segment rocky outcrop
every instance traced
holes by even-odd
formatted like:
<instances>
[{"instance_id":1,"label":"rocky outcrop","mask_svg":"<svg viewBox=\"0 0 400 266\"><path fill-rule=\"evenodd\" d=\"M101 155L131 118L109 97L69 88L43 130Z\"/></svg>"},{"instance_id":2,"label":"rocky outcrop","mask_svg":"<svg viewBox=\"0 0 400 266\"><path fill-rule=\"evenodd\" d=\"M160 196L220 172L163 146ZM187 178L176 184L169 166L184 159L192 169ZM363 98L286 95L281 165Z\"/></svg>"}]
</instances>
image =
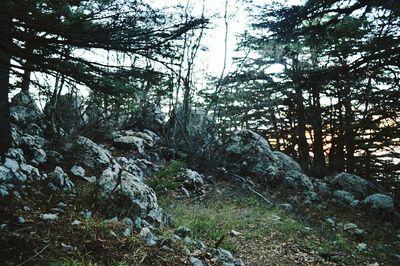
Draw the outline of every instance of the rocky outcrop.
<instances>
[{"instance_id":1,"label":"rocky outcrop","mask_svg":"<svg viewBox=\"0 0 400 266\"><path fill-rule=\"evenodd\" d=\"M287 188L295 190L299 192L310 191L314 190L314 186L309 177L302 173L296 170L292 170L287 172L284 176L283 183Z\"/></svg>"},{"instance_id":2,"label":"rocky outcrop","mask_svg":"<svg viewBox=\"0 0 400 266\"><path fill-rule=\"evenodd\" d=\"M275 157L267 141L261 136L250 130L240 130L234 132L228 139L225 148L225 157L229 168L233 169L235 173L254 176L264 181L268 182L274 180L277 176L278 172L278 168Z\"/></svg>"},{"instance_id":3,"label":"rocky outcrop","mask_svg":"<svg viewBox=\"0 0 400 266\"><path fill-rule=\"evenodd\" d=\"M363 178L352 174L346 173L340 173L333 178L329 183L329 186L334 190L341 190L349 192L354 195L358 199L362 199L371 194L378 192L378 188Z\"/></svg>"},{"instance_id":4,"label":"rocky outcrop","mask_svg":"<svg viewBox=\"0 0 400 266\"><path fill-rule=\"evenodd\" d=\"M29 124L36 123L43 119L43 115L31 94L22 91L13 97L11 103L10 114L10 118L11 122L23 128L27 127Z\"/></svg>"},{"instance_id":5,"label":"rocky outcrop","mask_svg":"<svg viewBox=\"0 0 400 266\"><path fill-rule=\"evenodd\" d=\"M279 171L285 173L292 170L300 172L302 172L301 166L292 158L289 156L279 151L274 151L273 154L275 158L276 163Z\"/></svg>"},{"instance_id":6,"label":"rocky outcrop","mask_svg":"<svg viewBox=\"0 0 400 266\"><path fill-rule=\"evenodd\" d=\"M360 207L366 208L370 211L374 212L376 214L382 214L389 213L393 211L394 211L394 201L392 197L384 194L377 193L375 194L370 195L360 202Z\"/></svg>"},{"instance_id":7,"label":"rocky outcrop","mask_svg":"<svg viewBox=\"0 0 400 266\"><path fill-rule=\"evenodd\" d=\"M74 159L88 169L94 170L96 171L104 169L109 166L111 156L109 152L89 139L82 136L79 136L73 145L71 149L71 153Z\"/></svg>"},{"instance_id":8,"label":"rocky outcrop","mask_svg":"<svg viewBox=\"0 0 400 266\"><path fill-rule=\"evenodd\" d=\"M122 170L119 164L115 164L103 171L99 181L100 192L98 196L99 205L104 208L109 215L115 216L137 218L135 217L140 217L149 221L158 226L164 226L169 223L168 218L164 213L157 203L157 198L155 192L143 182L142 177L133 174L124 170Z\"/></svg>"}]
</instances>

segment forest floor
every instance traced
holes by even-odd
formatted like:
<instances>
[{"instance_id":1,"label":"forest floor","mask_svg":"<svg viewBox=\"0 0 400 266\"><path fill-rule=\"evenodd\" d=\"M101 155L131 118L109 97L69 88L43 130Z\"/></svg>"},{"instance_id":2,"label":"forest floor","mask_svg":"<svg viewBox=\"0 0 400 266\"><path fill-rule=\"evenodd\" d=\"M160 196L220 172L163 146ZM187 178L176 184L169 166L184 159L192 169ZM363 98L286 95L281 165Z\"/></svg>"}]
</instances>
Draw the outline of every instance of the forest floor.
<instances>
[{"instance_id":1,"label":"forest floor","mask_svg":"<svg viewBox=\"0 0 400 266\"><path fill-rule=\"evenodd\" d=\"M303 207L299 210L289 211L269 205L258 196L253 193L241 190L227 183L219 183L213 185L206 194L195 198L183 198L174 196L170 193L158 194L159 202L166 211L172 215L176 226L185 226L192 229L194 238L203 240L212 246L223 237L221 247L232 251L234 256L240 258L249 266L272 265L400 265L400 226L383 225L382 221L372 221L367 217L362 217L352 212L347 212L342 209L331 206L328 210L316 211L314 207L308 209ZM328 217L335 217L337 221L350 222L355 223L367 232L361 236L355 236L341 228L335 228L323 220Z\"/></svg>"},{"instance_id":2,"label":"forest floor","mask_svg":"<svg viewBox=\"0 0 400 266\"><path fill-rule=\"evenodd\" d=\"M258 266L263 265L399 265L400 259L394 255L400 253L398 228L381 226L377 228L376 224L365 222L356 217L358 225L368 232L362 239L354 237L321 221L321 214L302 209L300 214L295 211L289 212L277 207L270 206L253 194L239 189L228 183L223 182L205 186L205 194L186 198L174 190L158 193L158 199L161 206L172 216L174 227L156 231L155 234L167 236L172 234L175 227L186 226L192 230L192 239L202 240L211 248L220 243L220 247L230 250L236 258L240 258L248 265ZM12 201L0 203L1 212L0 223L8 226L1 229L0 240L0 251L1 265L170 265L189 265L188 256L183 254L184 247L179 243L173 244L170 249L161 249L159 245L152 247L146 246L136 233L128 237L123 236L124 224L104 222L105 218L92 207L95 186L75 180L78 189L76 196L60 193L51 193L45 185L36 184L28 189L27 194L22 201ZM49 222L40 218L41 214L48 213L61 206L60 202L64 204L57 220ZM81 210L92 209L92 217L86 220L82 219ZM201 258L209 265L214 265L212 260L207 258L207 254ZM367 246L361 250L356 247L362 242ZM26 222L18 223L18 218L23 216ZM340 219L347 219L344 213ZM333 213L324 213L327 217Z\"/></svg>"}]
</instances>

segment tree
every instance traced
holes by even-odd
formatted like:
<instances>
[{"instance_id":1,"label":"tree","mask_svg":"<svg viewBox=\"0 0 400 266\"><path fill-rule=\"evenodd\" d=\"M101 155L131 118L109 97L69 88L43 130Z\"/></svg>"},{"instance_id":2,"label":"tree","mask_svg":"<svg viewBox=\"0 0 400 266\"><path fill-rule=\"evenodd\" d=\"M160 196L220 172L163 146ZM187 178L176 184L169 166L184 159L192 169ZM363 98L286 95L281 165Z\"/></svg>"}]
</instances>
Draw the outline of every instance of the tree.
<instances>
[{"instance_id":1,"label":"tree","mask_svg":"<svg viewBox=\"0 0 400 266\"><path fill-rule=\"evenodd\" d=\"M125 54L131 58L147 59L162 65L167 65L165 58L171 56L170 52L174 41L191 29L202 28L208 21L204 18L187 20L183 22L171 23L166 16L141 1L131 0L112 1L108 0L68 0L18 1L6 0L0 12L0 33L2 37L0 43L1 52L0 71L1 102L0 109L0 154L4 154L10 145L9 106L8 102L9 82L10 73L20 76L20 69L25 70L26 76L32 70L53 75L62 74L68 80L72 80L85 85L97 91L109 94L113 94L132 91L128 81L132 77L144 75L144 66L140 62L135 65L128 66L120 65L111 66L92 60L87 56L69 52L72 48L81 50L112 51ZM123 65L130 62L124 60Z\"/></svg>"}]
</instances>

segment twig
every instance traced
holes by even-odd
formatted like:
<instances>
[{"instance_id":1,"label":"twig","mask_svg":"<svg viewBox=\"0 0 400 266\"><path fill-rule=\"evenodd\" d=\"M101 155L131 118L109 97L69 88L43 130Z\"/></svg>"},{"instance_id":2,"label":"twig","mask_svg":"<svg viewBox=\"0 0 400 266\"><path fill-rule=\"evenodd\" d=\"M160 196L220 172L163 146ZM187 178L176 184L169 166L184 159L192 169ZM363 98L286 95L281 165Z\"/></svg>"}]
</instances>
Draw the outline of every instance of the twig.
<instances>
[{"instance_id":1,"label":"twig","mask_svg":"<svg viewBox=\"0 0 400 266\"><path fill-rule=\"evenodd\" d=\"M24 262L20 264L16 265L18 266L21 266L26 264L31 261L45 251L50 245L51 244L48 244L37 253L33 256Z\"/></svg>"},{"instance_id":2,"label":"twig","mask_svg":"<svg viewBox=\"0 0 400 266\"><path fill-rule=\"evenodd\" d=\"M223 235L216 243L214 248L217 249L218 249L225 237L225 235Z\"/></svg>"},{"instance_id":3,"label":"twig","mask_svg":"<svg viewBox=\"0 0 400 266\"><path fill-rule=\"evenodd\" d=\"M273 205L274 204L260 193L256 191L252 188L251 187L248 181L243 178L243 177L236 175L234 175L235 178L240 180L244 185L244 187L250 190L250 191L258 196L268 204L271 205Z\"/></svg>"}]
</instances>

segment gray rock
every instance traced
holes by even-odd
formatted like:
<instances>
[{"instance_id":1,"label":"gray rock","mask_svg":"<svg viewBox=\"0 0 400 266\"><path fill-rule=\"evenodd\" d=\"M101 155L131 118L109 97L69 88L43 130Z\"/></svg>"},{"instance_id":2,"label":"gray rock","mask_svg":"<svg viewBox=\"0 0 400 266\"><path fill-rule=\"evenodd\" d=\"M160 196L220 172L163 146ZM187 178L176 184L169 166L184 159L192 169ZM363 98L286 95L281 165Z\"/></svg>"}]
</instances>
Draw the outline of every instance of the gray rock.
<instances>
[{"instance_id":1,"label":"gray rock","mask_svg":"<svg viewBox=\"0 0 400 266\"><path fill-rule=\"evenodd\" d=\"M132 236L132 232L131 227L130 229L129 227L125 229L123 233L124 236L127 237Z\"/></svg>"},{"instance_id":2,"label":"gray rock","mask_svg":"<svg viewBox=\"0 0 400 266\"><path fill-rule=\"evenodd\" d=\"M111 156L109 152L92 141L91 140L81 136L79 136L76 141L74 146L72 149L72 154L76 155L76 160L78 161L84 166L92 170L96 170L103 169L109 166L110 162L110 158Z\"/></svg>"},{"instance_id":3,"label":"gray rock","mask_svg":"<svg viewBox=\"0 0 400 266\"><path fill-rule=\"evenodd\" d=\"M10 115L10 119L12 123L17 124L21 126L25 126L31 123L40 121L43 117L43 115L36 103L32 95L27 92L22 91L13 97L11 102Z\"/></svg>"},{"instance_id":4,"label":"gray rock","mask_svg":"<svg viewBox=\"0 0 400 266\"><path fill-rule=\"evenodd\" d=\"M233 132L226 142L225 157L229 167L237 173L248 173L262 179L262 181L272 181L277 177L278 169L275 157L267 141L261 136L250 130L241 130Z\"/></svg>"},{"instance_id":5,"label":"gray rock","mask_svg":"<svg viewBox=\"0 0 400 266\"><path fill-rule=\"evenodd\" d=\"M335 190L341 190L349 192L358 199L363 199L368 195L378 191L376 187L368 181L358 176L352 174L344 173L340 173L333 178L329 183L329 186Z\"/></svg>"},{"instance_id":6,"label":"gray rock","mask_svg":"<svg viewBox=\"0 0 400 266\"><path fill-rule=\"evenodd\" d=\"M139 236L145 243L148 246L155 246L157 244L158 238L152 234L151 230L148 228L143 228L140 233Z\"/></svg>"},{"instance_id":7,"label":"gray rock","mask_svg":"<svg viewBox=\"0 0 400 266\"><path fill-rule=\"evenodd\" d=\"M350 231L355 229L359 227L355 224L353 223L346 223L343 225L343 229L346 231Z\"/></svg>"},{"instance_id":8,"label":"gray rock","mask_svg":"<svg viewBox=\"0 0 400 266\"><path fill-rule=\"evenodd\" d=\"M9 168L0 165L0 182L8 182L12 180L14 176L12 172Z\"/></svg>"},{"instance_id":9,"label":"gray rock","mask_svg":"<svg viewBox=\"0 0 400 266\"><path fill-rule=\"evenodd\" d=\"M318 194L316 192L312 191L305 191L307 192L303 193L303 199L304 197L303 204L307 205L310 204L311 204L320 200L320 198Z\"/></svg>"},{"instance_id":10,"label":"gray rock","mask_svg":"<svg viewBox=\"0 0 400 266\"><path fill-rule=\"evenodd\" d=\"M13 159L17 161L18 163L22 163L26 162L24 155L24 153L22 149L18 148L10 148L5 155L7 157L11 159Z\"/></svg>"},{"instance_id":11,"label":"gray rock","mask_svg":"<svg viewBox=\"0 0 400 266\"><path fill-rule=\"evenodd\" d=\"M279 151L273 151L273 155L275 156L277 166L278 166L279 171L285 173L289 171L296 170L294 171L302 172L301 166L292 158L289 156Z\"/></svg>"},{"instance_id":12,"label":"gray rock","mask_svg":"<svg viewBox=\"0 0 400 266\"><path fill-rule=\"evenodd\" d=\"M41 213L40 218L46 221L54 221L58 219L59 218L57 214L54 214L49 213L45 214L42 214Z\"/></svg>"},{"instance_id":13,"label":"gray rock","mask_svg":"<svg viewBox=\"0 0 400 266\"><path fill-rule=\"evenodd\" d=\"M42 179L41 178L41 175L38 169L35 167L31 165L23 163L21 163L20 166L20 172L24 173L29 179L38 180Z\"/></svg>"},{"instance_id":14,"label":"gray rock","mask_svg":"<svg viewBox=\"0 0 400 266\"><path fill-rule=\"evenodd\" d=\"M10 195L8 186L4 185L5 184L0 184L0 197L6 197Z\"/></svg>"},{"instance_id":15,"label":"gray rock","mask_svg":"<svg viewBox=\"0 0 400 266\"><path fill-rule=\"evenodd\" d=\"M18 162L15 160L8 158L6 158L4 163L3 165L8 168L13 172L16 173L19 168L20 167Z\"/></svg>"},{"instance_id":16,"label":"gray rock","mask_svg":"<svg viewBox=\"0 0 400 266\"><path fill-rule=\"evenodd\" d=\"M67 244L61 243L62 249L65 253L69 253L73 252L77 250L77 248Z\"/></svg>"},{"instance_id":17,"label":"gray rock","mask_svg":"<svg viewBox=\"0 0 400 266\"><path fill-rule=\"evenodd\" d=\"M43 129L36 124L34 123L32 123L27 126L25 131L29 134L35 136L42 136L43 134Z\"/></svg>"},{"instance_id":18,"label":"gray rock","mask_svg":"<svg viewBox=\"0 0 400 266\"><path fill-rule=\"evenodd\" d=\"M368 207L376 210L387 211L392 211L394 208L394 202L393 198L387 195L377 193L369 196L364 199L360 204L362 206Z\"/></svg>"},{"instance_id":19,"label":"gray rock","mask_svg":"<svg viewBox=\"0 0 400 266\"><path fill-rule=\"evenodd\" d=\"M66 173L65 174L61 167L57 166L53 172L49 175L50 182L54 185L55 188L66 191L71 191L73 190L75 186Z\"/></svg>"},{"instance_id":20,"label":"gray rock","mask_svg":"<svg viewBox=\"0 0 400 266\"><path fill-rule=\"evenodd\" d=\"M328 184L320 180L318 180L314 182L314 186L315 190L316 190L321 194L327 195L331 193L331 189L329 188Z\"/></svg>"},{"instance_id":21,"label":"gray rock","mask_svg":"<svg viewBox=\"0 0 400 266\"><path fill-rule=\"evenodd\" d=\"M231 253L228 251L224 249L220 248L216 249L212 249L211 251L211 254L220 261L223 262L233 262L234 259Z\"/></svg>"},{"instance_id":22,"label":"gray rock","mask_svg":"<svg viewBox=\"0 0 400 266\"><path fill-rule=\"evenodd\" d=\"M124 218L123 218L121 222L126 225L131 227L132 225L133 227L134 223L130 218L126 217Z\"/></svg>"},{"instance_id":23,"label":"gray rock","mask_svg":"<svg viewBox=\"0 0 400 266\"><path fill-rule=\"evenodd\" d=\"M24 224L26 222L24 218L20 216L18 218L18 223L20 224Z\"/></svg>"},{"instance_id":24,"label":"gray rock","mask_svg":"<svg viewBox=\"0 0 400 266\"><path fill-rule=\"evenodd\" d=\"M34 160L40 164L44 163L45 161L46 163L47 157L47 156L43 149L34 148L32 149Z\"/></svg>"},{"instance_id":25,"label":"gray rock","mask_svg":"<svg viewBox=\"0 0 400 266\"><path fill-rule=\"evenodd\" d=\"M72 170L70 170L72 174L78 177L82 177L83 179L85 176L85 172L84 168L83 168L80 166L75 165L70 169Z\"/></svg>"},{"instance_id":26,"label":"gray rock","mask_svg":"<svg viewBox=\"0 0 400 266\"><path fill-rule=\"evenodd\" d=\"M185 245L190 246L194 245L196 242L189 237L187 235L182 241Z\"/></svg>"},{"instance_id":27,"label":"gray rock","mask_svg":"<svg viewBox=\"0 0 400 266\"><path fill-rule=\"evenodd\" d=\"M179 182L180 181L184 183L183 184L184 188L191 190L195 190L200 188L202 187L204 183L202 175L201 176L198 172L188 169L186 169L185 173L177 178Z\"/></svg>"},{"instance_id":28,"label":"gray rock","mask_svg":"<svg viewBox=\"0 0 400 266\"><path fill-rule=\"evenodd\" d=\"M304 174L300 172L295 170L291 170L286 173L283 181L285 186L290 189L293 189L297 191L310 191L314 189L314 187L309 177Z\"/></svg>"},{"instance_id":29,"label":"gray rock","mask_svg":"<svg viewBox=\"0 0 400 266\"><path fill-rule=\"evenodd\" d=\"M334 225L335 227L335 220L332 218L328 218L324 220L329 224L329 225L333 227Z\"/></svg>"},{"instance_id":30,"label":"gray rock","mask_svg":"<svg viewBox=\"0 0 400 266\"><path fill-rule=\"evenodd\" d=\"M32 136L27 134L23 134L23 135L21 138L21 145L31 151L35 148L40 149L45 145L46 141L44 138L37 136Z\"/></svg>"},{"instance_id":31,"label":"gray rock","mask_svg":"<svg viewBox=\"0 0 400 266\"><path fill-rule=\"evenodd\" d=\"M143 182L141 178L123 170L120 172L120 168L118 164L104 170L100 178L99 183L100 190L99 197L100 202L107 200L108 202L108 212L114 215L120 215L132 217L141 217L147 219L160 226L165 226L168 222L167 217L157 203L157 200L155 192Z\"/></svg>"},{"instance_id":32,"label":"gray rock","mask_svg":"<svg viewBox=\"0 0 400 266\"><path fill-rule=\"evenodd\" d=\"M190 235L191 234L191 230L189 228L182 226L179 227L174 230L174 234L175 234L183 238L184 238Z\"/></svg>"},{"instance_id":33,"label":"gray rock","mask_svg":"<svg viewBox=\"0 0 400 266\"><path fill-rule=\"evenodd\" d=\"M334 200L342 204L350 206L355 199L355 197L349 192L342 190L335 190L332 195Z\"/></svg>"},{"instance_id":34,"label":"gray rock","mask_svg":"<svg viewBox=\"0 0 400 266\"><path fill-rule=\"evenodd\" d=\"M144 140L141 138L134 136L120 136L120 137L113 139L113 145L117 148L127 150L136 149L140 154L144 154Z\"/></svg>"},{"instance_id":35,"label":"gray rock","mask_svg":"<svg viewBox=\"0 0 400 266\"><path fill-rule=\"evenodd\" d=\"M80 214L85 220L87 220L91 218L92 216L92 212L89 210L85 209L81 211Z\"/></svg>"},{"instance_id":36,"label":"gray rock","mask_svg":"<svg viewBox=\"0 0 400 266\"><path fill-rule=\"evenodd\" d=\"M183 239L179 236L174 234L171 236L171 240L174 242L181 242L182 240Z\"/></svg>"},{"instance_id":37,"label":"gray rock","mask_svg":"<svg viewBox=\"0 0 400 266\"><path fill-rule=\"evenodd\" d=\"M191 256L189 258L190 263L191 261L192 266L202 266L204 265L202 261L199 259L195 257Z\"/></svg>"}]
</instances>

